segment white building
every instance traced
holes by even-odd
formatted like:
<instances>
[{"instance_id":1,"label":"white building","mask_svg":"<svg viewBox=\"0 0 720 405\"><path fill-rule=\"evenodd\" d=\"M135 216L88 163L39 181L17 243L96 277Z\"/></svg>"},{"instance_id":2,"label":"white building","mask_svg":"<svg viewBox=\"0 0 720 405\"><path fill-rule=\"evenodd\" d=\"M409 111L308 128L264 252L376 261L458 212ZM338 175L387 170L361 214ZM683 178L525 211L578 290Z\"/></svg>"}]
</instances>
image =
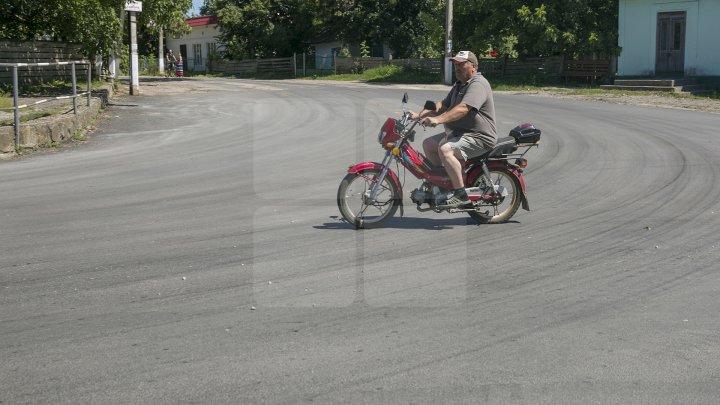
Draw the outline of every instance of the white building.
<instances>
[{"instance_id":1,"label":"white building","mask_svg":"<svg viewBox=\"0 0 720 405\"><path fill-rule=\"evenodd\" d=\"M321 70L332 70L334 66L334 62L333 57L341 51L343 43L340 41L332 41L319 43L314 44L315 50L316 65L316 69Z\"/></svg>"},{"instance_id":2,"label":"white building","mask_svg":"<svg viewBox=\"0 0 720 405\"><path fill-rule=\"evenodd\" d=\"M190 26L191 30L189 34L179 37L171 38L167 38L166 46L176 54L180 52L183 58L184 68L185 72L205 72L207 69L208 56L213 53L220 50L217 37L220 33L218 26L218 20L216 16L200 16L186 19L186 23Z\"/></svg>"},{"instance_id":3,"label":"white building","mask_svg":"<svg viewBox=\"0 0 720 405\"><path fill-rule=\"evenodd\" d=\"M720 76L720 19L720 0L619 0L619 44L621 51L618 61L618 76Z\"/></svg>"}]
</instances>

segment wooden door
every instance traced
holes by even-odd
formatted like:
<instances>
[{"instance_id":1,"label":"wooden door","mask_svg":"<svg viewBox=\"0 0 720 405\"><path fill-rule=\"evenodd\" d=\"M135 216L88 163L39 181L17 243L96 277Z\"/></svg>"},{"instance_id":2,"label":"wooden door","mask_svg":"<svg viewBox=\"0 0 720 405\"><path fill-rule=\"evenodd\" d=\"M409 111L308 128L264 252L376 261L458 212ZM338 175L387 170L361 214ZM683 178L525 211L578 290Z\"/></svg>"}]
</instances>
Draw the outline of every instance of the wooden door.
<instances>
[{"instance_id":1,"label":"wooden door","mask_svg":"<svg viewBox=\"0 0 720 405\"><path fill-rule=\"evenodd\" d=\"M658 13L656 59L656 74L675 74L684 72L685 36L686 16L686 12L673 12L671 13Z\"/></svg>"}]
</instances>

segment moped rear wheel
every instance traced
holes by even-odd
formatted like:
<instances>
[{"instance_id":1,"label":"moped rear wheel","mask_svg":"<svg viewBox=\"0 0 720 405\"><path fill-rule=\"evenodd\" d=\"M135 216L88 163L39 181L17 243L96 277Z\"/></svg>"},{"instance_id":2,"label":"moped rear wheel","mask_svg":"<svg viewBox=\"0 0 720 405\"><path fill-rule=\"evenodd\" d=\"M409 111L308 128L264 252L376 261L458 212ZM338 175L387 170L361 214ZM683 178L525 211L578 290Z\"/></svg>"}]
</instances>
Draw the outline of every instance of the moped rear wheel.
<instances>
[{"instance_id":1,"label":"moped rear wheel","mask_svg":"<svg viewBox=\"0 0 720 405\"><path fill-rule=\"evenodd\" d=\"M337 203L342 216L357 228L370 228L379 227L394 215L400 202L399 190L388 175L382 182L375 202L370 202L367 196L379 177L380 171L376 169L367 169L356 173L351 173L345 176L339 187L337 197Z\"/></svg>"},{"instance_id":2,"label":"moped rear wheel","mask_svg":"<svg viewBox=\"0 0 720 405\"><path fill-rule=\"evenodd\" d=\"M480 175L478 178L471 180L471 187L480 187L482 194L490 195L494 187L497 190L502 189L506 195L497 197L494 201L490 202L484 203L479 212L470 212L469 215L477 222L483 224L493 224L507 222L517 211L521 204L521 191L519 181L515 175L504 169L490 169L490 177L493 184L487 184L484 176Z\"/></svg>"}]
</instances>

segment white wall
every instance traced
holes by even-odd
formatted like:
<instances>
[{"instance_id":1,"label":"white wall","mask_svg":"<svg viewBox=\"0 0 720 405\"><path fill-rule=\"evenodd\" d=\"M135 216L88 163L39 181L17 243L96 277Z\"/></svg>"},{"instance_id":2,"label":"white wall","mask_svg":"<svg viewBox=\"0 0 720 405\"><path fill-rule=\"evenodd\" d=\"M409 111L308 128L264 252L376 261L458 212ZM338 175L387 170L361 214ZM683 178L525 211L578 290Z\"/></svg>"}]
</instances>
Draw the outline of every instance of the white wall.
<instances>
[{"instance_id":1,"label":"white wall","mask_svg":"<svg viewBox=\"0 0 720 405\"><path fill-rule=\"evenodd\" d=\"M697 44L698 54L697 59L696 71L688 73L700 76L720 76L720 1L714 0L700 0L698 13L699 17L699 30Z\"/></svg>"},{"instance_id":2,"label":"white wall","mask_svg":"<svg viewBox=\"0 0 720 405\"><path fill-rule=\"evenodd\" d=\"M618 75L623 76L653 76L655 71L657 16L658 12L686 11L685 73L689 76L704 75L720 75L720 22L720 1L716 0L659 1L655 0L619 0L619 45L622 50L618 60Z\"/></svg>"},{"instance_id":3,"label":"white wall","mask_svg":"<svg viewBox=\"0 0 720 405\"><path fill-rule=\"evenodd\" d=\"M336 48L342 48L342 42L338 41L332 41L334 42L319 43L315 44L316 69L324 69L328 70L333 68L332 50Z\"/></svg>"}]
</instances>

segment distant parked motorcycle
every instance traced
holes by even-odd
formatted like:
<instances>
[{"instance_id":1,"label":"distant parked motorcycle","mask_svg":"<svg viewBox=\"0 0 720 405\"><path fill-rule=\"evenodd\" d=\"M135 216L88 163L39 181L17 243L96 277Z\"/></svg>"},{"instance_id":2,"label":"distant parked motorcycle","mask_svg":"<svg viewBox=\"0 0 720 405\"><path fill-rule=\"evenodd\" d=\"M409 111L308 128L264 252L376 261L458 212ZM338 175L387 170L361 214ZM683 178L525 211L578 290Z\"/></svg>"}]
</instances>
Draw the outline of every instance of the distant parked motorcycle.
<instances>
[{"instance_id":1,"label":"distant parked motorcycle","mask_svg":"<svg viewBox=\"0 0 720 405\"><path fill-rule=\"evenodd\" d=\"M479 223L502 223L512 218L520 206L529 211L523 172L528 163L524 156L531 148L539 143L541 131L530 124L519 125L510 131L509 137L499 138L495 148L484 155L464 161L463 177L471 204L459 207L446 205L447 197L453 187L445 169L434 165L423 155L415 150L412 145L416 133L414 129L419 121L410 119L410 112L405 109L408 99L407 92L403 98L403 113L401 119L387 118L378 135L378 141L387 152L381 163L365 162L350 166L338 189L337 203L343 218L358 228L379 227L393 216L399 207L403 215L402 185L397 174L389 167L394 160L398 169L402 166L416 177L424 182L409 195L419 211L429 211L455 213L466 213ZM522 153L516 152L522 147Z\"/></svg>"}]
</instances>

